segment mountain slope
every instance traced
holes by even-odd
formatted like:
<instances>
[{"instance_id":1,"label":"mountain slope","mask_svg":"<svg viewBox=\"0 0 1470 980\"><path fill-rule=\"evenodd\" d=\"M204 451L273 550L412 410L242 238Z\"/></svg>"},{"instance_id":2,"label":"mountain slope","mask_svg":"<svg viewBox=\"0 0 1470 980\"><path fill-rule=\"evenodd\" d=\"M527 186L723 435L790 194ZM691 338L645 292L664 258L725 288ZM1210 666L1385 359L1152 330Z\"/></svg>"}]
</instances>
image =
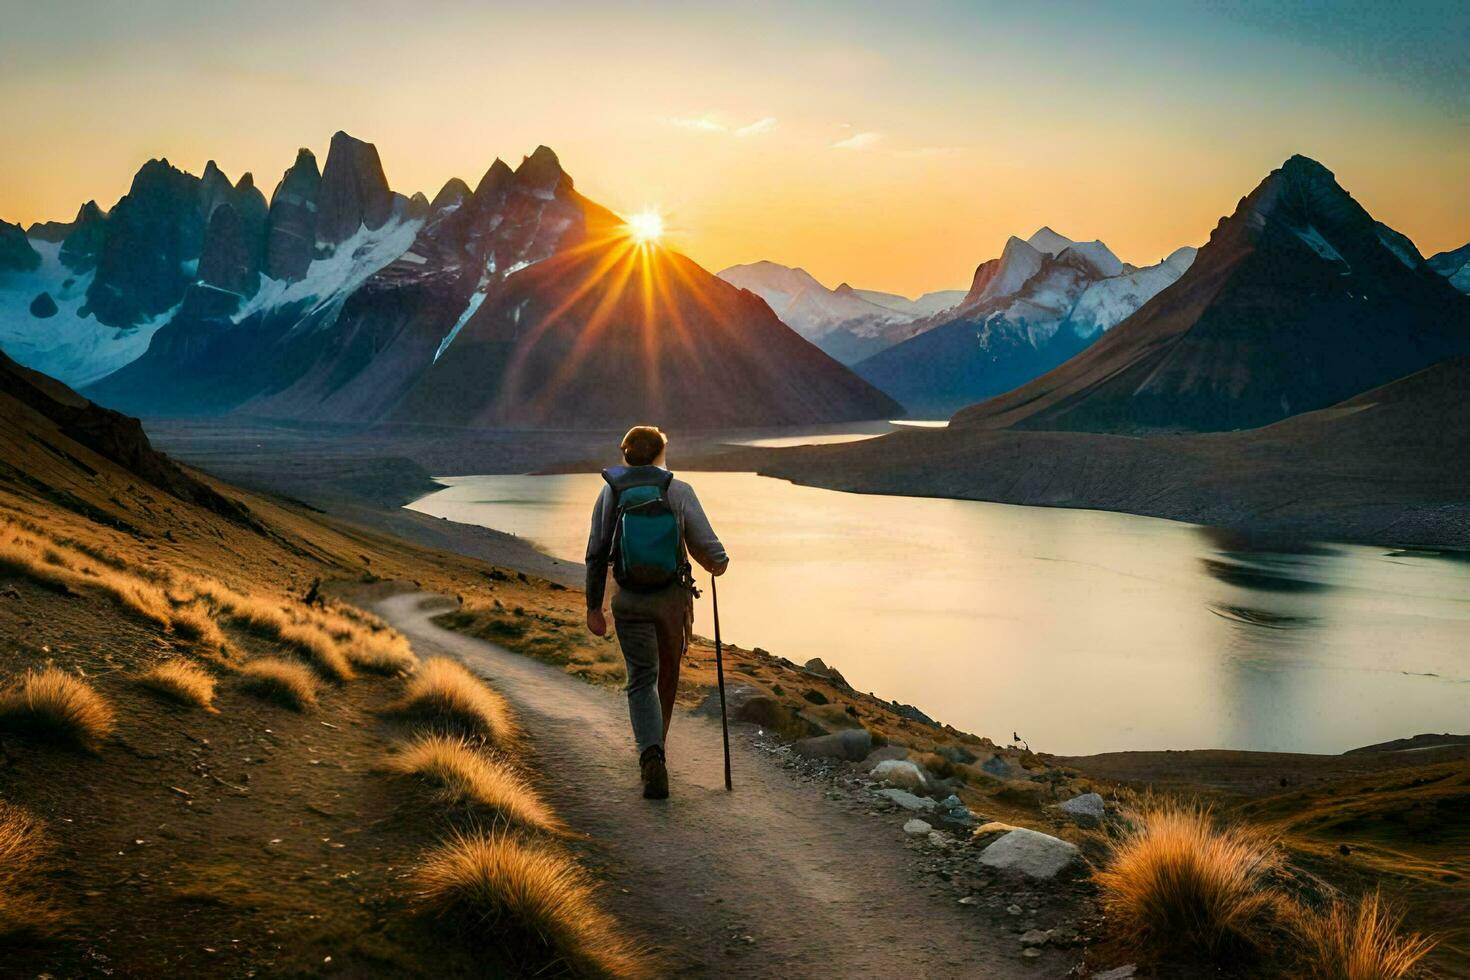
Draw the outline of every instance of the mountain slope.
<instances>
[{"instance_id":1,"label":"mountain slope","mask_svg":"<svg viewBox=\"0 0 1470 980\"><path fill-rule=\"evenodd\" d=\"M760 296L787 325L841 362L851 364L913 335L912 323L954 305L962 295L955 291L932 292L913 299L887 293L853 288L845 282L830 290L804 270L766 261L727 267L717 277Z\"/></svg>"},{"instance_id":2,"label":"mountain slope","mask_svg":"<svg viewBox=\"0 0 1470 980\"><path fill-rule=\"evenodd\" d=\"M1429 266L1449 280L1451 284L1463 293L1470 294L1470 243L1457 249L1439 253L1428 260Z\"/></svg>"},{"instance_id":3,"label":"mountain slope","mask_svg":"<svg viewBox=\"0 0 1470 980\"><path fill-rule=\"evenodd\" d=\"M856 364L855 371L918 414L947 415L978 400L1010 390L1066 361L1173 281L1188 267L1195 250L1181 248L1163 262L1143 269L1126 268L1101 241L1076 243L1045 227L1026 240L1012 236L1000 257L979 265L967 296L953 309L918 326L914 337Z\"/></svg>"},{"instance_id":4,"label":"mountain slope","mask_svg":"<svg viewBox=\"0 0 1470 980\"><path fill-rule=\"evenodd\" d=\"M1320 164L1297 155L1267 177L1216 229L1188 272L1082 354L1023 387L959 413L956 425L1128 432L1249 428L1331 404L1459 353L1470 353L1470 302L1424 264L1402 236L1378 224Z\"/></svg>"},{"instance_id":5,"label":"mountain slope","mask_svg":"<svg viewBox=\"0 0 1470 980\"><path fill-rule=\"evenodd\" d=\"M225 264L232 274L189 285L178 314L154 336L146 353L87 390L90 396L140 414L246 413L287 418L358 422L385 420L460 425L593 425L616 427L645 419L676 426L756 426L836 421L892 415L898 406L789 330L761 301L715 278L692 262L657 246L636 246L617 216L579 194L552 151L542 146L514 170L497 159L473 190L453 179L431 201L392 193L372 145L338 133L319 177L306 150L284 176L270 206L262 274L252 294L249 264ZM244 255L232 240L224 253Z\"/></svg>"}]
</instances>

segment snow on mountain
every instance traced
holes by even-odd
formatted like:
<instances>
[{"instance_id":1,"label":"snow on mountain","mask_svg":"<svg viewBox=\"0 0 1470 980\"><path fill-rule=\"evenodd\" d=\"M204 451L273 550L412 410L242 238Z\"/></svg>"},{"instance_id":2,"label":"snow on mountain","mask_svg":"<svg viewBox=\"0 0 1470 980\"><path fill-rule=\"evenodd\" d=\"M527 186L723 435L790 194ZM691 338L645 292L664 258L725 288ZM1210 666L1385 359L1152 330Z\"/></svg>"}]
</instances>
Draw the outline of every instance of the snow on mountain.
<instances>
[{"instance_id":1,"label":"snow on mountain","mask_svg":"<svg viewBox=\"0 0 1470 980\"><path fill-rule=\"evenodd\" d=\"M729 267L718 274L721 279L761 297L786 324L840 361L852 363L914 335L910 325L954 305L963 294L956 291L933 292L912 300L895 294L858 289L844 282L834 289L825 287L805 270L767 261Z\"/></svg>"},{"instance_id":2,"label":"snow on mountain","mask_svg":"<svg viewBox=\"0 0 1470 980\"><path fill-rule=\"evenodd\" d=\"M956 308L917 324L912 337L855 365L859 374L917 413L943 414L1019 385L1064 362L1180 277L1194 258L1195 249L1181 248L1156 265L1138 269L1125 265L1101 241L1075 242L1044 226L1026 241L1012 235L999 258L980 264L966 298Z\"/></svg>"},{"instance_id":3,"label":"snow on mountain","mask_svg":"<svg viewBox=\"0 0 1470 980\"><path fill-rule=\"evenodd\" d=\"M154 333L175 311L169 310L132 327L120 328L105 326L92 317L79 315L96 270L78 274L61 260L62 243L35 239L29 242L42 261L34 270L0 272L0 348L16 361L75 387L95 381L139 356L146 349Z\"/></svg>"},{"instance_id":4,"label":"snow on mountain","mask_svg":"<svg viewBox=\"0 0 1470 980\"><path fill-rule=\"evenodd\" d=\"M1470 243L1457 249L1439 253L1428 260L1429 267L1447 278L1452 286L1464 293L1470 294Z\"/></svg>"}]
</instances>

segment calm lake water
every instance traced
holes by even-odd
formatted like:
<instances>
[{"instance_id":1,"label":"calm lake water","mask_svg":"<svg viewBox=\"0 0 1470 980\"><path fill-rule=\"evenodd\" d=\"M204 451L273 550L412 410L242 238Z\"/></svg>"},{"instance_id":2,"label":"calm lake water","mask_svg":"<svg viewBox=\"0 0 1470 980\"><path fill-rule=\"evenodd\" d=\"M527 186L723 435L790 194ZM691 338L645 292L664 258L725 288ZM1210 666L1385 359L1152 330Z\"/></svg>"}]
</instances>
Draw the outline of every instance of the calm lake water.
<instances>
[{"instance_id":1,"label":"calm lake water","mask_svg":"<svg viewBox=\"0 0 1470 980\"><path fill-rule=\"evenodd\" d=\"M1148 748L1225 748L1333 753L1414 733L1470 730L1470 561L1330 544L1287 553L1252 550L1207 528L1129 515L960 501L838 493L740 473L688 473L733 559L721 585L722 634L733 643L764 648L799 663L816 656L839 669L856 688L916 705L937 720L1007 743L1015 730L1038 750L1069 754ZM445 477L446 488L410 505L416 511L520 534L556 557L581 561L599 475ZM712 636L708 591L697 609L696 631Z\"/></svg>"}]
</instances>

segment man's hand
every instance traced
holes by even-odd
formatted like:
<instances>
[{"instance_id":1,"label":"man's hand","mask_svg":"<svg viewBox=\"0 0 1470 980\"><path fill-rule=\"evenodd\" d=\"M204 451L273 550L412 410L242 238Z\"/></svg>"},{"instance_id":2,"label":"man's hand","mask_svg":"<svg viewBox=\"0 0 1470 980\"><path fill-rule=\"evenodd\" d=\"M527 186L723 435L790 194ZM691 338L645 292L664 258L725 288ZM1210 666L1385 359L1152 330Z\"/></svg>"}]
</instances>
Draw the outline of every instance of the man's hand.
<instances>
[{"instance_id":1,"label":"man's hand","mask_svg":"<svg viewBox=\"0 0 1470 980\"><path fill-rule=\"evenodd\" d=\"M589 631L593 634L600 637L606 635L607 630L607 626L605 614L601 608L588 608L586 620Z\"/></svg>"}]
</instances>

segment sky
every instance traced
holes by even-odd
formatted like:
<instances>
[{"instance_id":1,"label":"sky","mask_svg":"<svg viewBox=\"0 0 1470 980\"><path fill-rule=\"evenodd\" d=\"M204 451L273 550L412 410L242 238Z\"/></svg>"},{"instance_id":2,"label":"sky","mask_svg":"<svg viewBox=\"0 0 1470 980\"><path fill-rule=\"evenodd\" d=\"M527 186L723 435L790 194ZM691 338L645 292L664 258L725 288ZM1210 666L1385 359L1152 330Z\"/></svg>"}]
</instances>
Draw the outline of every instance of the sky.
<instances>
[{"instance_id":1,"label":"sky","mask_svg":"<svg viewBox=\"0 0 1470 980\"><path fill-rule=\"evenodd\" d=\"M1470 242L1470 3L1250 0L1230 2L749 2L498 3L492 2L281 2L0 0L0 220L69 219L87 198L110 208L144 160L159 156L197 174L213 158L232 179L248 169L268 194L301 145L322 157L336 129L376 143L394 189L432 193L453 175L474 183L497 155L514 165L540 143L552 147L583 193L623 214L656 208L669 228L669 243L712 270L761 258L804 267L823 282L908 293L967 286L977 263L999 254L1007 237L1047 225L1076 240L1103 238L1123 260L1150 264L1182 244L1202 244L1220 218L1267 173L1296 151L1322 161L1375 217L1409 235L1426 255Z\"/></svg>"}]
</instances>

